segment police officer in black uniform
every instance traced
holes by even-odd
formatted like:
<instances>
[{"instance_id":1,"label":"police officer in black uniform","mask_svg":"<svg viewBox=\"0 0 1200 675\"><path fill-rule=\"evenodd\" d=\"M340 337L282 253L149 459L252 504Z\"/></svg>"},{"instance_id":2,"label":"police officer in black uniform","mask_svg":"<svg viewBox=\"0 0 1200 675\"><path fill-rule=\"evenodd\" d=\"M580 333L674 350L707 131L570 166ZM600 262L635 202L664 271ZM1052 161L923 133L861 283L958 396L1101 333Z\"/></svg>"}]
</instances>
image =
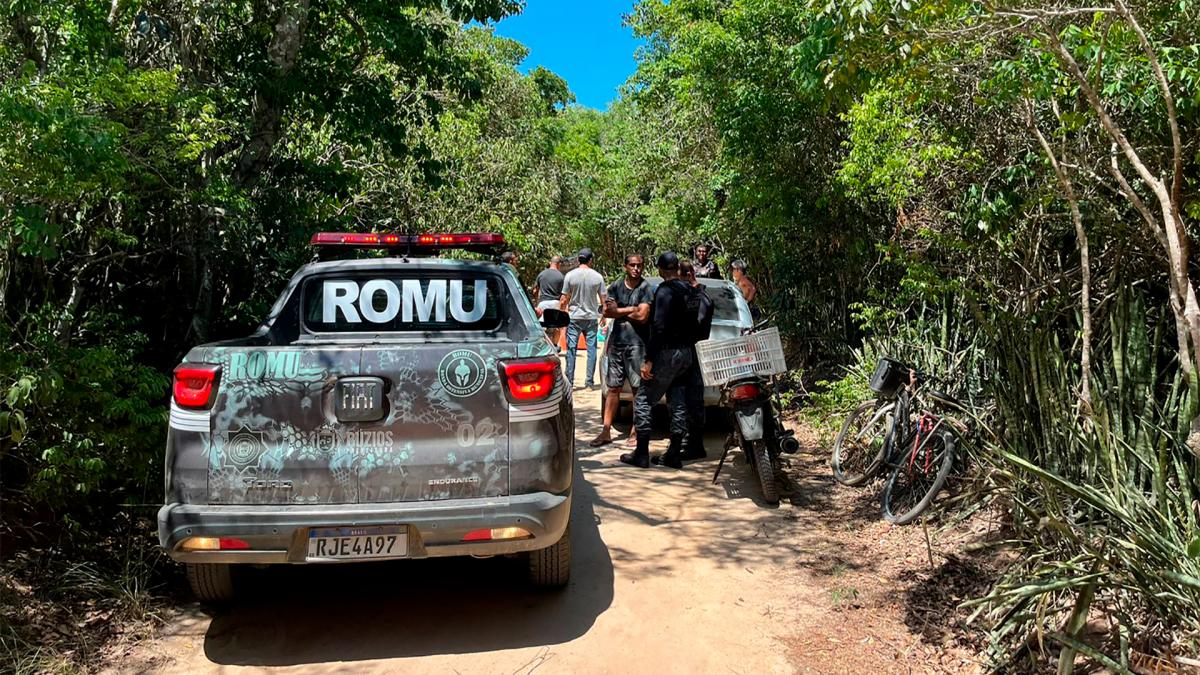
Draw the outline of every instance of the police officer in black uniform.
<instances>
[{"instance_id":1,"label":"police officer in black uniform","mask_svg":"<svg viewBox=\"0 0 1200 675\"><path fill-rule=\"evenodd\" d=\"M666 394L671 414L669 449L654 463L681 469L683 439L690 429L686 395L690 372L695 362L694 346L699 334L699 302L692 286L679 278L679 257L671 251L659 255L657 266L664 281L657 288L651 313L650 337L641 371L642 384L635 397L634 411L637 446L635 452L621 455L620 462L647 469L650 463L651 407Z\"/></svg>"},{"instance_id":2,"label":"police officer in black uniform","mask_svg":"<svg viewBox=\"0 0 1200 675\"><path fill-rule=\"evenodd\" d=\"M693 364L686 374L685 396L688 418L688 431L684 443L681 459L685 461L704 459L707 455L703 443L705 420L704 387L699 359L694 357ZM697 320L695 338L696 342L709 339L715 310L715 306L704 287L697 279L694 264L690 261L680 261L679 278L692 288L688 300L688 310L695 313Z\"/></svg>"}]
</instances>

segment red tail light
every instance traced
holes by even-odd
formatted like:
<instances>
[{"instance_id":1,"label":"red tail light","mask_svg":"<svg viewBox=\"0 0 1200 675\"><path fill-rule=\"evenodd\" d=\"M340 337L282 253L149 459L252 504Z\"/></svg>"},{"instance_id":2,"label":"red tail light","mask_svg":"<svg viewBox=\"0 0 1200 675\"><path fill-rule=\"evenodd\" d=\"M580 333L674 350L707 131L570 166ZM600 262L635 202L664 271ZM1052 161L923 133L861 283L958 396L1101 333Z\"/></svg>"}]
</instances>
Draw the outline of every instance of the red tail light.
<instances>
[{"instance_id":1,"label":"red tail light","mask_svg":"<svg viewBox=\"0 0 1200 675\"><path fill-rule=\"evenodd\" d=\"M178 406L190 408L203 408L208 406L212 395L219 367L214 365L197 365L183 364L174 369L173 398Z\"/></svg>"},{"instance_id":2,"label":"red tail light","mask_svg":"<svg viewBox=\"0 0 1200 675\"><path fill-rule=\"evenodd\" d=\"M527 360L502 362L500 366L502 378L505 382L507 395L510 401L516 403L531 403L546 399L552 391L559 372L560 362L556 356Z\"/></svg>"},{"instance_id":3,"label":"red tail light","mask_svg":"<svg viewBox=\"0 0 1200 675\"><path fill-rule=\"evenodd\" d=\"M751 383L752 384L743 384L732 387L729 394L729 398L733 400L745 400L758 398L762 391L759 385Z\"/></svg>"}]
</instances>

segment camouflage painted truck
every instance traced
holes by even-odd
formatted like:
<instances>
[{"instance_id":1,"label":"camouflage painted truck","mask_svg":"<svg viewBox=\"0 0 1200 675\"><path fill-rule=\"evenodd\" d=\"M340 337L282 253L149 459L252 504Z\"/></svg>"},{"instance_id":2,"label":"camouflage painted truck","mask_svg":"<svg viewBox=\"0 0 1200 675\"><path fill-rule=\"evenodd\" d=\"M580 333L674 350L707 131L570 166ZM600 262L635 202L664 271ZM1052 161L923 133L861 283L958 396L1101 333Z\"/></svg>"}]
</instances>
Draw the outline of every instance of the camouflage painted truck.
<instances>
[{"instance_id":1,"label":"camouflage painted truck","mask_svg":"<svg viewBox=\"0 0 1200 675\"><path fill-rule=\"evenodd\" d=\"M194 347L175 370L165 462L165 504L158 513L159 542L171 558L186 564L188 581L198 598L212 603L232 599L240 565L300 564L467 555L525 555L533 584L561 587L569 577L574 424L571 392L543 329L567 325L566 313L548 310L540 323L512 268L497 262L438 258L446 248L495 255L504 239L494 234L418 235L318 233L312 240L322 255L362 248L384 249L382 257L317 261L298 270L259 329L250 337Z\"/></svg>"}]
</instances>

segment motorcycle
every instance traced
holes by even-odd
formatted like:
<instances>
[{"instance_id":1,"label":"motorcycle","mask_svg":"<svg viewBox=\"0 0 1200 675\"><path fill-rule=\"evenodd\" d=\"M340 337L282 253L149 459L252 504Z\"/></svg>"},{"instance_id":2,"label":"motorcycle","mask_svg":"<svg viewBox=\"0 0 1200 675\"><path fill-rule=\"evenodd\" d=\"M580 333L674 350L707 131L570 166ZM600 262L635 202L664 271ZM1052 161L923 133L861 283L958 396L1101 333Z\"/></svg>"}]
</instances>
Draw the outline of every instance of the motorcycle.
<instances>
[{"instance_id":1,"label":"motorcycle","mask_svg":"<svg viewBox=\"0 0 1200 675\"><path fill-rule=\"evenodd\" d=\"M775 376L786 371L778 332L774 329L762 330L764 324L759 324L737 339L697 345L707 383L722 379L720 406L728 411L732 419L731 430L712 480L715 485L731 448L739 448L757 476L764 500L771 504L779 503L780 489L776 474L780 466L780 453L793 454L799 450L799 443L792 431L782 424L782 406L775 387Z\"/></svg>"}]
</instances>

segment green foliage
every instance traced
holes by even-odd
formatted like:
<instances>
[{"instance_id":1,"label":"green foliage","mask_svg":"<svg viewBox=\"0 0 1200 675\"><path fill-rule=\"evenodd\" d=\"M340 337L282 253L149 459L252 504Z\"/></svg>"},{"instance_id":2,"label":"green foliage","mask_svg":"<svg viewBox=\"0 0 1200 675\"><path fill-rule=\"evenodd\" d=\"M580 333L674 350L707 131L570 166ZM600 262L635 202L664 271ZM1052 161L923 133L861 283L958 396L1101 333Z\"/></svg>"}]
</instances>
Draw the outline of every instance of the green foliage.
<instances>
[{"instance_id":1,"label":"green foliage","mask_svg":"<svg viewBox=\"0 0 1200 675\"><path fill-rule=\"evenodd\" d=\"M901 88L884 84L863 96L842 118L850 130L846 145L848 152L838 172L838 178L849 196L863 200L883 199L892 210L908 207L920 198L919 191L935 181L940 187L953 188L953 179L929 180L931 171L937 171L943 176L953 176L955 164L967 161L971 153L948 141L936 124L920 118L919 112L926 103L918 94L906 92Z\"/></svg>"},{"instance_id":2,"label":"green foliage","mask_svg":"<svg viewBox=\"0 0 1200 675\"><path fill-rule=\"evenodd\" d=\"M574 94L570 92L569 87L566 81L551 71L541 66L536 66L528 75L537 89L539 95L546 107L551 111L560 107L567 107L576 101Z\"/></svg>"},{"instance_id":3,"label":"green foliage","mask_svg":"<svg viewBox=\"0 0 1200 675\"><path fill-rule=\"evenodd\" d=\"M165 439L164 397L170 380L160 372L135 361L146 339L138 334L121 334L118 325L106 326L94 325L106 338L103 345L90 347L64 346L44 335L23 346L9 333L0 335L7 343L19 345L0 359L1 386L8 392L0 404L0 422L7 431L0 439L0 456L6 464L6 486L24 486L22 493L9 497L4 510L10 516L47 509L62 515L63 523L72 529L80 528L92 516L104 516L104 509L113 504L141 504L153 501L161 470L161 452Z\"/></svg>"},{"instance_id":4,"label":"green foliage","mask_svg":"<svg viewBox=\"0 0 1200 675\"><path fill-rule=\"evenodd\" d=\"M802 415L809 423L818 428L829 441L841 427L846 415L864 401L874 397L868 386L869 376L867 369L868 360L864 358L857 358L844 376L834 380L819 380L815 382L817 389L808 399L802 411Z\"/></svg>"},{"instance_id":5,"label":"green foliage","mask_svg":"<svg viewBox=\"0 0 1200 675\"><path fill-rule=\"evenodd\" d=\"M523 247L542 229L560 233L561 208L580 197L562 186L564 170L554 155L570 94L563 81L544 69L526 77L515 69L527 50L468 23L493 20L520 9L512 0L437 3L316 2L263 5L7 3L0 26L0 329L0 464L5 478L0 497L6 524L49 521L65 527L80 545L103 534L101 525L129 504L151 504L159 498L169 370L192 344L248 331L259 323L292 271L310 257L307 238L318 229L499 229ZM17 537L50 542L58 530L44 527ZM540 253L565 247L566 235L540 242Z\"/></svg>"},{"instance_id":6,"label":"green foliage","mask_svg":"<svg viewBox=\"0 0 1200 675\"><path fill-rule=\"evenodd\" d=\"M1061 1L998 7L971 2L784 2L777 0L645 1L637 5L631 23L648 42L630 96L667 146L648 206L650 232L666 240L711 239L752 262L754 275L787 335L806 346L806 371L813 357L833 358L842 377L819 383L807 413L822 423L866 396L865 381L878 355L892 355L949 380L998 434L972 450L972 464L990 487L982 503L1000 504L1015 521L1023 560L983 604L998 667L1017 657L1036 670L1047 662L1029 646L1048 634L1062 653L1126 667L1131 634L1152 650L1197 633L1191 582L1192 514L1186 506L1199 486L1194 458L1186 446L1196 383L1182 383L1175 323L1167 320L1165 248L1145 225L1138 205L1111 170L1113 139L1054 46L1059 41L1100 93L1104 109L1154 175L1172 176L1167 108L1146 49L1156 57L1173 94L1184 145L1180 202L1188 218L1194 217L1199 54L1194 2L1148 2L1133 8L1147 45L1120 12ZM1041 131L1069 178L1089 241L1093 335L1083 334L1080 303L1080 246L1062 186L1033 130ZM1082 612L1102 613L1120 627L1100 651L1072 637ZM1158 203L1123 155L1115 163L1156 219ZM1081 402L1083 340L1091 344L1090 403ZM861 349L837 347L861 339Z\"/></svg>"},{"instance_id":7,"label":"green foliage","mask_svg":"<svg viewBox=\"0 0 1200 675\"><path fill-rule=\"evenodd\" d=\"M646 209L648 234L664 245L712 243L725 264L738 257L747 260L763 301L786 331L800 340L805 358L843 354L851 332L845 305L862 298L858 270L869 265L875 251L872 240L882 236L887 221L882 210L862 206L836 179L839 155L847 138L837 110L842 98L824 87L819 71L834 47L827 18L806 4L772 0L696 1L679 3L641 2L631 18L635 31L648 40L631 93L642 119L655 130L660 150L649 159L659 168L645 190L651 199Z\"/></svg>"},{"instance_id":8,"label":"green foliage","mask_svg":"<svg viewBox=\"0 0 1200 675\"><path fill-rule=\"evenodd\" d=\"M1011 500L1014 534L1024 542L1028 556L1012 568L986 598L978 600L978 612L990 620L996 659L1005 659L1023 633L1015 619L1040 605L1036 615L1025 618L1037 629L1051 632L1084 588L1098 591L1091 608L1114 618L1126 631L1140 626L1140 639L1168 639L1173 630L1197 631L1200 619L1194 610L1200 600L1200 560L1195 559L1196 458L1180 449L1176 439L1188 427L1186 389L1177 370L1161 368L1171 350L1163 342L1164 332L1136 295L1121 293L1100 346L1108 353L1094 373L1107 395L1095 399L1092 420L1075 424L1064 423L1062 410L1071 408L1081 376L1066 357L1052 328L1009 325L1002 328L1001 378L1010 385L995 390L1001 418L1015 427L1005 434L1004 442L981 456L990 469L985 490ZM1114 660L1128 664L1128 646L1114 651ZM1171 628L1145 617L1170 618Z\"/></svg>"},{"instance_id":9,"label":"green foliage","mask_svg":"<svg viewBox=\"0 0 1200 675\"><path fill-rule=\"evenodd\" d=\"M833 373L809 399L809 416L835 425L842 410L867 396L866 377L880 355L900 357L949 380L995 429L972 457L975 482L1012 523L1022 561L980 605L1000 668L1013 656L1046 665L1029 647L1042 635L1099 663L1126 664L1132 633L1150 650L1197 635L1196 460L1185 447L1200 384L1183 380L1162 244L1144 222L1140 201L1157 214L1154 196L1123 154L1115 162L1133 187L1123 188L1113 173L1112 138L1054 45L1060 42L1100 93L1104 109L1154 175L1173 176L1171 127L1149 55L1155 55L1173 95L1183 146L1178 202L1186 220L1200 212L1195 185L1200 104L1200 41L1195 2L1155 0L1133 8L1148 44L1118 12L1063 1L1001 8L962 0L817 2L778 0L641 0L628 20L645 45L623 98L603 113L575 107L568 83L542 67L522 76L523 45L494 35L485 23L521 8L514 0L204 4L7 2L0 34L0 315L0 455L5 523L56 522L81 535L130 504L157 501L168 372L188 346L255 327L293 270L311 256L305 242L316 230L500 230L521 254L522 275L530 279L547 257L590 246L604 271L614 272L623 254L713 245L719 262L747 259L763 304L789 339L791 364L807 374ZM1042 133L1073 188L1090 249L1092 336L1082 333L1080 242L1064 189L1034 131ZM1082 609L1102 613L1119 629L1111 644L1091 647L1072 637ZM1090 371L1080 364L1085 339L1093 351ZM1085 375L1094 395L1080 401Z\"/></svg>"}]
</instances>

